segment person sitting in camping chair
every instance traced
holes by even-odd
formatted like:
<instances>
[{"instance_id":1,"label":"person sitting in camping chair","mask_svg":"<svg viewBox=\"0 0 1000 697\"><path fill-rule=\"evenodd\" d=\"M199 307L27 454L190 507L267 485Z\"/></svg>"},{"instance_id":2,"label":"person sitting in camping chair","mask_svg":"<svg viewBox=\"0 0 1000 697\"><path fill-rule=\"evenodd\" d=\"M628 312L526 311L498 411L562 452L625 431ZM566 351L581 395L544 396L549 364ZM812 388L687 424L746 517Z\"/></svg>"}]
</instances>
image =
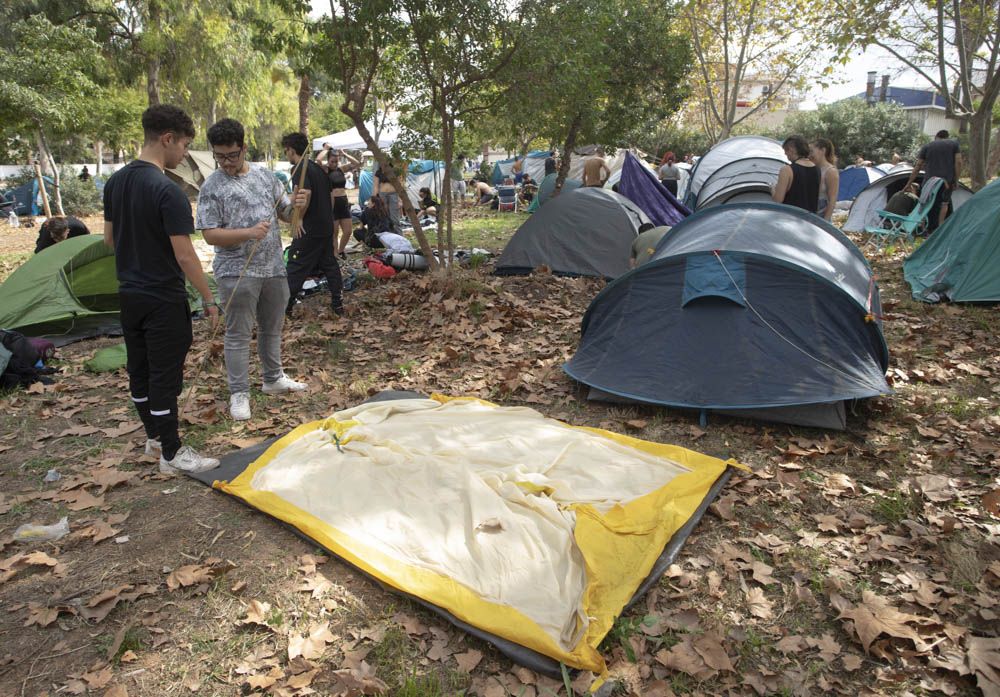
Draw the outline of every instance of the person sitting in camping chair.
<instances>
[{"instance_id":1,"label":"person sitting in camping chair","mask_svg":"<svg viewBox=\"0 0 1000 697\"><path fill-rule=\"evenodd\" d=\"M521 184L520 191L520 197L522 202L525 206L529 205L537 193L538 187L537 185L528 173L524 173Z\"/></svg>"},{"instance_id":2,"label":"person sitting in camping chair","mask_svg":"<svg viewBox=\"0 0 1000 697\"><path fill-rule=\"evenodd\" d=\"M902 216L906 216L910 214L917 205L919 198L919 187L916 182L912 182L901 190L891 196L888 200L884 210L887 212Z\"/></svg>"}]
</instances>

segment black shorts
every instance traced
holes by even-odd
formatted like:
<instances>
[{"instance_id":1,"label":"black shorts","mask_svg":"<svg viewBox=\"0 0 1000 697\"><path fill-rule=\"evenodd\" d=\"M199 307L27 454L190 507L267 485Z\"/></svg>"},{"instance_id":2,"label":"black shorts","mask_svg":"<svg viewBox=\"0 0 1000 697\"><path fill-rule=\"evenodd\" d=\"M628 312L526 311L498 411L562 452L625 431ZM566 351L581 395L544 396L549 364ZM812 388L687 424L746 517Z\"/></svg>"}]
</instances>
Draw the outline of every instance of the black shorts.
<instances>
[{"instance_id":1,"label":"black shorts","mask_svg":"<svg viewBox=\"0 0 1000 697\"><path fill-rule=\"evenodd\" d=\"M342 196L337 196L333 198L333 217L335 221L347 219L351 219L351 209L347 195Z\"/></svg>"},{"instance_id":2,"label":"black shorts","mask_svg":"<svg viewBox=\"0 0 1000 697\"><path fill-rule=\"evenodd\" d=\"M939 188L938 194L938 202L943 204L944 203L950 203L952 198L952 188L946 183Z\"/></svg>"}]
</instances>

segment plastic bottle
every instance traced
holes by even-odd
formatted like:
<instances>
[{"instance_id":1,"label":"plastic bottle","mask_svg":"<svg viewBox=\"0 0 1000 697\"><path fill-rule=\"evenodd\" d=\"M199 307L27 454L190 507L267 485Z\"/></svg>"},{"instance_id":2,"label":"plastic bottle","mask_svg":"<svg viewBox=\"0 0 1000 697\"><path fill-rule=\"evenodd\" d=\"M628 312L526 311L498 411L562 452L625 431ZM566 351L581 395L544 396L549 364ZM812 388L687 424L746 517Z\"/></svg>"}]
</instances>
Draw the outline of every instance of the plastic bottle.
<instances>
[{"instance_id":1,"label":"plastic bottle","mask_svg":"<svg viewBox=\"0 0 1000 697\"><path fill-rule=\"evenodd\" d=\"M25 524L17 528L14 533L14 540L17 542L33 542L54 541L63 537L69 533L68 517L63 517L57 524L50 525Z\"/></svg>"},{"instance_id":2,"label":"plastic bottle","mask_svg":"<svg viewBox=\"0 0 1000 697\"><path fill-rule=\"evenodd\" d=\"M11 210L8 216L8 222L11 228L16 228L20 227L19 219L15 212Z\"/></svg>"}]
</instances>

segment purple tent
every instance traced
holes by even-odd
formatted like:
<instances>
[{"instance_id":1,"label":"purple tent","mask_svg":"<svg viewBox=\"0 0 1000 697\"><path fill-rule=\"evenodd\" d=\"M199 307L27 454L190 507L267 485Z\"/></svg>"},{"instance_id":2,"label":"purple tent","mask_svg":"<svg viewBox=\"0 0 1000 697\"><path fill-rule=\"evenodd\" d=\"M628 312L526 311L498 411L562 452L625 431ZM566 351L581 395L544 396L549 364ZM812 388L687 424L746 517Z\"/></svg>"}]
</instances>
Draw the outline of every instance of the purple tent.
<instances>
[{"instance_id":1,"label":"purple tent","mask_svg":"<svg viewBox=\"0 0 1000 697\"><path fill-rule=\"evenodd\" d=\"M655 226L673 226L691 214L691 211L674 197L649 169L645 167L635 155L629 152L626 156L618 186L618 192L628 198L639 207Z\"/></svg>"}]
</instances>

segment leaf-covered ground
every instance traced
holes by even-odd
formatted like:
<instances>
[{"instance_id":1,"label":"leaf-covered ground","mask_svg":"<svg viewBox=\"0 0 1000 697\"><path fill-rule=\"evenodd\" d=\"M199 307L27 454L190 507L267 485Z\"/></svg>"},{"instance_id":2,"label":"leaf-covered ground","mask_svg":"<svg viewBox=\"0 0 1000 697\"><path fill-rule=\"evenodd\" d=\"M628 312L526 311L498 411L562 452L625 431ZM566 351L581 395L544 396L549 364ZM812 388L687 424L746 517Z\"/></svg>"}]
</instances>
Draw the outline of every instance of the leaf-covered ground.
<instances>
[{"instance_id":1,"label":"leaf-covered ground","mask_svg":"<svg viewBox=\"0 0 1000 697\"><path fill-rule=\"evenodd\" d=\"M569 423L600 426L740 460L753 470L735 477L658 586L616 626L603 645L618 695L1000 694L1000 365L997 308L919 305L908 299L896 253L874 260L882 287L895 395L859 405L842 434L714 417L704 431L689 412L591 404L559 368L575 349L581 316L601 282L548 276L500 279L466 270L447 283L412 273L349 294L350 319L330 318L321 297L307 300L285 333L286 370L311 385L307 393L279 398L253 394L254 419L240 425L228 420L220 343L199 323L187 374L206 362L182 428L187 441L218 455L275 435L389 388L476 395L507 405L528 405ZM518 667L487 646L380 588L265 517L188 479L163 477L140 449L143 436L125 398L126 376L86 374L81 363L114 339L97 339L63 349L56 384L4 396L0 408L0 695L131 695L344 694L534 696L567 694L566 686ZM514 225L483 214L461 220L461 240L496 249ZM12 534L24 522L54 523L66 516L71 532L56 543L12 543ZM0 256L8 272L19 252L7 239ZM570 689L582 694L592 677L579 675ZM58 482L43 481L49 469L61 473Z\"/></svg>"}]
</instances>

